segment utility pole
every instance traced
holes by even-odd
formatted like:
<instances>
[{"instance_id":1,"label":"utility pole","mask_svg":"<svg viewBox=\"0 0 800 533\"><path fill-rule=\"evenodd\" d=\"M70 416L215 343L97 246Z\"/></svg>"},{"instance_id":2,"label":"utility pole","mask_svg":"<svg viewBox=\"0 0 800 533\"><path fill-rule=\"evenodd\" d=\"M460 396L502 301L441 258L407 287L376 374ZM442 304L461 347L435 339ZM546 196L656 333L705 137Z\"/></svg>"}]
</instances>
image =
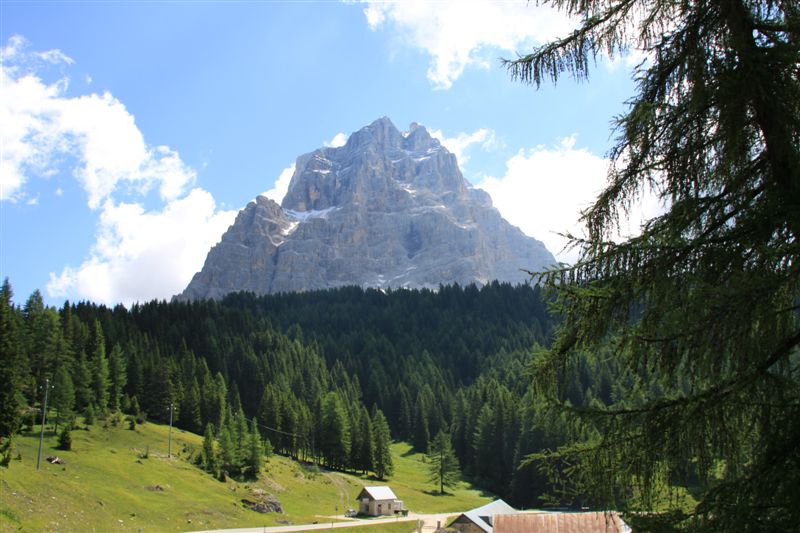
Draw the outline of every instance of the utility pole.
<instances>
[{"instance_id":1,"label":"utility pole","mask_svg":"<svg viewBox=\"0 0 800 533\"><path fill-rule=\"evenodd\" d=\"M169 419L169 426L168 449L168 458L171 458L171 437L172 433L173 415L173 408L174 404L172 402L169 407L170 418Z\"/></svg>"},{"instance_id":2,"label":"utility pole","mask_svg":"<svg viewBox=\"0 0 800 533\"><path fill-rule=\"evenodd\" d=\"M37 458L36 469L39 470L43 446L43 437L46 418L47 403L49 387L49 378L45 378L45 393L43 406L39 445Z\"/></svg>"}]
</instances>

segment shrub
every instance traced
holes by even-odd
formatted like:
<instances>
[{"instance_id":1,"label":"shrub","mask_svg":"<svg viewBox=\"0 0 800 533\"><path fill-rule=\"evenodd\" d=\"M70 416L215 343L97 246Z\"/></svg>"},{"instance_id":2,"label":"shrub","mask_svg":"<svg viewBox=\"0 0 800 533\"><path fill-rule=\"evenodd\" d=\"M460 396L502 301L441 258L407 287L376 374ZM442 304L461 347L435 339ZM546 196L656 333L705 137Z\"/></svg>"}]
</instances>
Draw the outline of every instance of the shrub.
<instances>
[{"instance_id":1,"label":"shrub","mask_svg":"<svg viewBox=\"0 0 800 533\"><path fill-rule=\"evenodd\" d=\"M69 426L65 426L61 432L59 436L58 443L58 448L62 450L71 450L72 442L71 432Z\"/></svg>"}]
</instances>

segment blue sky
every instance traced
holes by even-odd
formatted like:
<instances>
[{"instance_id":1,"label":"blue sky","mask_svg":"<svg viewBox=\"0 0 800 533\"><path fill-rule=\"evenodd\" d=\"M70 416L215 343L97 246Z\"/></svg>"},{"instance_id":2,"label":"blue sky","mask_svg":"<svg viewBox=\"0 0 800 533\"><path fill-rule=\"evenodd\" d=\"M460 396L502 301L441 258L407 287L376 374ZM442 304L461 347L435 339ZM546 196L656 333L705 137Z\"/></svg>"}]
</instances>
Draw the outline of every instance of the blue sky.
<instances>
[{"instance_id":1,"label":"blue sky","mask_svg":"<svg viewBox=\"0 0 800 533\"><path fill-rule=\"evenodd\" d=\"M2 166L0 170L0 276L9 278L19 303L38 287L50 304L84 299L109 304L169 298L183 289L240 208L265 191L280 202L296 157L326 144L341 143L350 133L386 115L403 131L412 121L423 124L457 155L463 174L474 185L487 189L502 215L541 241L562 260L574 260L575 252L560 252L563 243L554 232L576 231L577 213L603 185L613 122L634 90L630 68L637 56L599 59L589 82L577 83L566 77L539 90L511 81L499 61L570 30L573 24L562 15L523 1L400 2L176 1L1 1L0 8Z\"/></svg>"}]
</instances>

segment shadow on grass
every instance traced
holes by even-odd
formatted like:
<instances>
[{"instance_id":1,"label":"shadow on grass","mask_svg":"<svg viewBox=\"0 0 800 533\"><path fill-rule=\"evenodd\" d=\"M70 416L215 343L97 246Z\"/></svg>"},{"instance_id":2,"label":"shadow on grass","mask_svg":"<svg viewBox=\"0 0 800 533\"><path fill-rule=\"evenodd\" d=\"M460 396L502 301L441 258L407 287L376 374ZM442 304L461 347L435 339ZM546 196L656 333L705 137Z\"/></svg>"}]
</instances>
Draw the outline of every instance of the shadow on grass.
<instances>
[{"instance_id":1,"label":"shadow on grass","mask_svg":"<svg viewBox=\"0 0 800 533\"><path fill-rule=\"evenodd\" d=\"M429 491L424 491L424 494L432 496L440 497L445 496L454 496L454 494L452 493L444 492L440 492L437 490L427 490Z\"/></svg>"},{"instance_id":2,"label":"shadow on grass","mask_svg":"<svg viewBox=\"0 0 800 533\"><path fill-rule=\"evenodd\" d=\"M364 475L363 474L356 476L361 479L369 481L374 482L386 483L388 481L388 477L380 478L375 475L376 474L372 474Z\"/></svg>"}]
</instances>

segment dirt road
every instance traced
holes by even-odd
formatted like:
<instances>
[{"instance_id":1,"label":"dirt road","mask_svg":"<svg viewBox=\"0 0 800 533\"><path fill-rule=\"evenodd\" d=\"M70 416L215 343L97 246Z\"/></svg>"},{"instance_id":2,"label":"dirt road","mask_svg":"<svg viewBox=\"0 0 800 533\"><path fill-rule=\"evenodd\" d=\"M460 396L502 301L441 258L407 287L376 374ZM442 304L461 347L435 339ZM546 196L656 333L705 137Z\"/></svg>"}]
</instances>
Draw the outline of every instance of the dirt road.
<instances>
[{"instance_id":1,"label":"dirt road","mask_svg":"<svg viewBox=\"0 0 800 533\"><path fill-rule=\"evenodd\" d=\"M409 532L416 530L418 519L423 521L423 531L430 532L435 530L438 524L444 525L448 517L458 513L436 514L421 514L409 513L409 517L391 517L383 519L373 519L365 520L353 519L337 522L323 521L327 519L334 518L338 520L347 520L343 516L331 517L320 517L320 523L316 524L293 525L269 527L222 529L196 531L190 533L282 533L336 529L360 526L375 526L376 533L380 531L379 525L384 523L407 522L409 526Z\"/></svg>"}]
</instances>

